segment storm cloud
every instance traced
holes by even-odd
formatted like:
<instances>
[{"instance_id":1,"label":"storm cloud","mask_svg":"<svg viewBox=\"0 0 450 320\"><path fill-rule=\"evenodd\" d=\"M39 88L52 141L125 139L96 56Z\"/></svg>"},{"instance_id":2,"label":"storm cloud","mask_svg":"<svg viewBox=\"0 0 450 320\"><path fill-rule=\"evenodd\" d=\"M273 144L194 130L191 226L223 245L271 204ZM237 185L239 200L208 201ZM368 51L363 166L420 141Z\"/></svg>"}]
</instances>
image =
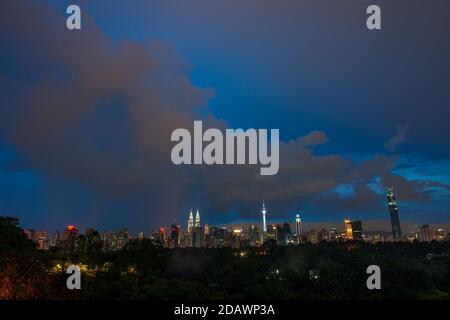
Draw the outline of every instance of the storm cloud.
<instances>
[{"instance_id":1,"label":"storm cloud","mask_svg":"<svg viewBox=\"0 0 450 320\"><path fill-rule=\"evenodd\" d=\"M22 1L3 1L1 5L0 32L3 60L0 77L0 140L17 150L18 158L8 164L8 170L28 170L59 180L77 182L95 198L101 209L103 203L118 203L126 218L121 223L134 229L143 228L147 230L157 225L170 223L175 218L183 219L189 207L201 206L207 217L212 220L217 216L226 217L228 212L239 212L242 218L253 217L263 198L269 203L272 211L283 216L302 206L310 205L315 207L312 213L329 217L341 212L385 210L382 195L369 186L375 179L380 186L394 185L399 199L428 202L428 196L421 191L428 183L407 180L391 173L398 158L394 155L376 154L360 159L335 153L317 153L314 149L334 141L324 131L313 130L304 135L282 141L280 147L280 173L273 177L259 176L258 166L174 166L170 159L170 133L177 128L191 128L194 120L203 120L208 127L228 128L228 124L209 111L209 104L215 97L215 88L194 86L190 74L193 66L168 43L153 39L141 42L129 39L113 40L97 26L88 14L83 15L83 31L70 32L64 28L65 16L50 6ZM122 219L112 217L105 211L94 209L80 214L84 224L92 224L100 218ZM399 127L395 136L384 145L392 152L403 141L407 127ZM343 196L334 190L343 185L351 185L352 193Z\"/></svg>"}]
</instances>

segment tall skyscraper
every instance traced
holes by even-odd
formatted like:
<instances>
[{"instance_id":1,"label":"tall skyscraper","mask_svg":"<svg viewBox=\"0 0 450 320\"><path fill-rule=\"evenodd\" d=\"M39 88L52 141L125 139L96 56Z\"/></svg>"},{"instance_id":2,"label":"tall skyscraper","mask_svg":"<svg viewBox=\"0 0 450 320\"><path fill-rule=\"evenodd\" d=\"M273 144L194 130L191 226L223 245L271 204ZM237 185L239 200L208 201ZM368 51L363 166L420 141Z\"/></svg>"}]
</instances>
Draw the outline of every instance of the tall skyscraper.
<instances>
[{"instance_id":1,"label":"tall skyscraper","mask_svg":"<svg viewBox=\"0 0 450 320\"><path fill-rule=\"evenodd\" d=\"M192 233L192 229L194 226L194 221L193 216L192 209L191 209L188 220L188 233Z\"/></svg>"},{"instance_id":2,"label":"tall skyscraper","mask_svg":"<svg viewBox=\"0 0 450 320\"><path fill-rule=\"evenodd\" d=\"M393 192L393 187L389 188L387 188L387 196L390 215L391 219L391 223L393 236L394 241L400 241L401 239L401 231L399 217L398 210L394 193Z\"/></svg>"},{"instance_id":3,"label":"tall skyscraper","mask_svg":"<svg viewBox=\"0 0 450 320\"><path fill-rule=\"evenodd\" d=\"M419 238L420 240L425 242L429 242L432 240L431 231L428 225L426 224L424 225L422 225L419 229Z\"/></svg>"},{"instance_id":4,"label":"tall skyscraper","mask_svg":"<svg viewBox=\"0 0 450 320\"><path fill-rule=\"evenodd\" d=\"M195 223L195 227L199 227L200 225L200 214L198 208L196 212Z\"/></svg>"},{"instance_id":5,"label":"tall skyscraper","mask_svg":"<svg viewBox=\"0 0 450 320\"><path fill-rule=\"evenodd\" d=\"M301 219L299 214L296 214L296 230L297 243L300 243L302 231L301 224Z\"/></svg>"},{"instance_id":6,"label":"tall skyscraper","mask_svg":"<svg viewBox=\"0 0 450 320\"><path fill-rule=\"evenodd\" d=\"M171 239L171 247L175 248L179 246L179 230L177 225L173 224L171 226L170 241Z\"/></svg>"},{"instance_id":7,"label":"tall skyscraper","mask_svg":"<svg viewBox=\"0 0 450 320\"><path fill-rule=\"evenodd\" d=\"M263 200L262 208L261 212L263 217L263 231L264 233L267 232L266 217L266 209L264 201Z\"/></svg>"},{"instance_id":8,"label":"tall skyscraper","mask_svg":"<svg viewBox=\"0 0 450 320\"><path fill-rule=\"evenodd\" d=\"M79 234L79 232L74 225L67 225L67 227L65 231L64 229L63 236L63 240L65 241L69 239L70 238L74 238L78 236Z\"/></svg>"},{"instance_id":9,"label":"tall skyscraper","mask_svg":"<svg viewBox=\"0 0 450 320\"><path fill-rule=\"evenodd\" d=\"M356 240L363 240L362 235L362 222L359 220L351 222L353 239Z\"/></svg>"},{"instance_id":10,"label":"tall skyscraper","mask_svg":"<svg viewBox=\"0 0 450 320\"><path fill-rule=\"evenodd\" d=\"M348 219L344 219L344 230L345 238L348 240L353 240L353 233L352 224L351 220Z\"/></svg>"}]
</instances>

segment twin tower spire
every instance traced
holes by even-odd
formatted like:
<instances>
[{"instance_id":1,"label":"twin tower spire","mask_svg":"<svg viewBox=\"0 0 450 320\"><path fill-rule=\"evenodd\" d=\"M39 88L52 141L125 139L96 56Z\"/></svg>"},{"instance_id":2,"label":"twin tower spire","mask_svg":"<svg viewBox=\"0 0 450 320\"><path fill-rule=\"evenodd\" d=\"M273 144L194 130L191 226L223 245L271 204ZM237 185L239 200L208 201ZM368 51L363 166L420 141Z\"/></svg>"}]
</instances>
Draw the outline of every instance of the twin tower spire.
<instances>
[{"instance_id":1,"label":"twin tower spire","mask_svg":"<svg viewBox=\"0 0 450 320\"><path fill-rule=\"evenodd\" d=\"M195 227L199 227L200 225L200 214L198 209L197 208L195 219L195 223L194 225L194 221L192 209L191 210L189 215L188 224L188 230L190 231L195 225Z\"/></svg>"}]
</instances>

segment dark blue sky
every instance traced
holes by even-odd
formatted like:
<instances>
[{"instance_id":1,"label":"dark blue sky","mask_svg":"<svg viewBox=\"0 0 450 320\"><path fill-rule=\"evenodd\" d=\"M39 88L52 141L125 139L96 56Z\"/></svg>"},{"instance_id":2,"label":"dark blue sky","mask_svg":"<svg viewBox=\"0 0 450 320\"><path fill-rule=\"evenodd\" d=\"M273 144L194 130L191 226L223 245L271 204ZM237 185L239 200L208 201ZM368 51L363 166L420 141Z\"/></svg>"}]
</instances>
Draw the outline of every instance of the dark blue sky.
<instances>
[{"instance_id":1,"label":"dark blue sky","mask_svg":"<svg viewBox=\"0 0 450 320\"><path fill-rule=\"evenodd\" d=\"M366 220L386 220L388 216L382 186L392 184L397 192L401 220L418 223L449 223L450 179L450 130L447 124L450 114L450 3L445 0L377 1L382 9L382 31L370 31L365 28L366 10L371 1L218 0L160 1L52 1L2 1L0 16L0 214L18 216L25 226L53 230L69 223L106 229L127 226L133 231L146 231L176 219L183 224L189 209L199 207L205 220L211 224L255 218L264 197L273 219L290 220L299 210L306 221L340 221L345 217ZM213 126L236 128L279 128L282 140L280 174L269 179L256 176L254 168L176 168L170 164L170 131L181 126L191 126L194 119L201 119ZM80 3L83 16L83 29L75 34L65 30L65 9L69 3Z\"/></svg>"}]
</instances>

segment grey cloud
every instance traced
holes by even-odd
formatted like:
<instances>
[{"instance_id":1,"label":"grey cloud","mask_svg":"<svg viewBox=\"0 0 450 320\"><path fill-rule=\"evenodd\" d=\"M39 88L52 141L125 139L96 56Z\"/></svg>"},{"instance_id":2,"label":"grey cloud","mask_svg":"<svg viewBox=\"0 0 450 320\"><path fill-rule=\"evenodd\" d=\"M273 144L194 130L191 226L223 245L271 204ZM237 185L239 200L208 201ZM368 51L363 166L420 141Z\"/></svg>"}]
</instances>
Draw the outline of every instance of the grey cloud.
<instances>
[{"instance_id":1,"label":"grey cloud","mask_svg":"<svg viewBox=\"0 0 450 320\"><path fill-rule=\"evenodd\" d=\"M406 124L400 124L396 125L396 131L395 135L386 142L385 142L384 146L388 151L393 152L397 151L398 148L400 144L401 144L405 141L407 132L408 130L408 125Z\"/></svg>"},{"instance_id":2,"label":"grey cloud","mask_svg":"<svg viewBox=\"0 0 450 320\"><path fill-rule=\"evenodd\" d=\"M417 194L417 184L390 174L396 158L379 155L370 160L359 161L348 159L340 155L316 155L310 148L327 142L328 138L324 132L313 131L305 136L280 144L280 173L273 177L260 176L256 167L249 166L217 167L175 167L170 160L170 133L177 127L191 128L194 119L203 118L207 126L225 128L227 124L209 114L199 117L199 112L215 94L211 88L197 88L189 80L189 64L162 43L139 44L128 40L113 43L87 16L82 33L68 33L57 25L63 23L62 17L44 4L37 10L35 6L25 1L8 1L1 4L0 33L2 41L12 40L6 48L15 59L16 67L26 66L33 78L20 79L13 74L1 75L0 138L15 147L22 160L14 166L31 170L59 179L79 182L102 199L130 203L128 217L133 218L135 224L149 226L182 215L185 208L199 202L208 203L210 215L238 209L244 217L264 198L279 212L294 209L300 203L312 203L325 206L333 204L336 210L356 210L376 205L378 196L365 186L375 176L380 176L383 183L395 184L399 194L412 200ZM356 195L350 199L340 199L326 192L349 181L355 184Z\"/></svg>"}]
</instances>

